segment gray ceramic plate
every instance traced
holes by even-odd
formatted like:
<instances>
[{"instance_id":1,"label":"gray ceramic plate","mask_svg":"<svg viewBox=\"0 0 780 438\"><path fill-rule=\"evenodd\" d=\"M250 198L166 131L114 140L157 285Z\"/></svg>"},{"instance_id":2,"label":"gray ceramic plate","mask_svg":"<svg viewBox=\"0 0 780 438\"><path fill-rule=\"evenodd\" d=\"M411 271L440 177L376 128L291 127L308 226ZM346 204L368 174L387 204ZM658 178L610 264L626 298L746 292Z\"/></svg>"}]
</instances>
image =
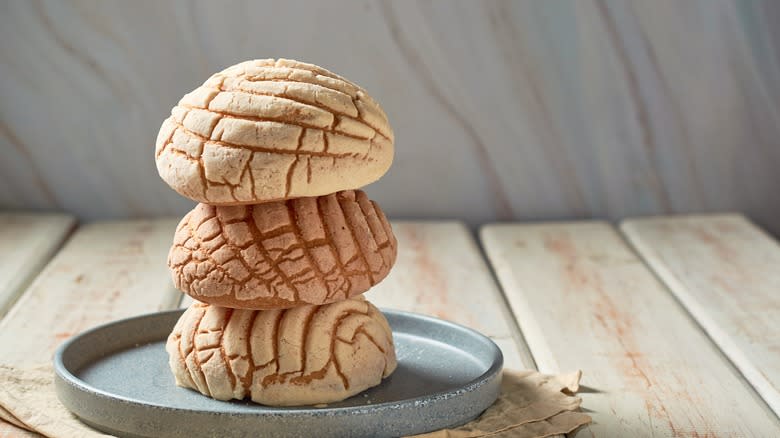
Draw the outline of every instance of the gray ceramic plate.
<instances>
[{"instance_id":1,"label":"gray ceramic plate","mask_svg":"<svg viewBox=\"0 0 780 438\"><path fill-rule=\"evenodd\" d=\"M466 423L477 416L494 402L499 392L500 376L503 360L500 350L490 339L470 329L434 318L397 311L383 311L393 330L399 364L397 370L379 386L341 402L322 408L308 407L286 408L269 407L242 401L223 402L211 399L193 391L175 386L164 347L165 340L182 311L176 310L122 320L98 327L76 336L60 346L54 358L56 390L62 403L85 422L98 429L121 436L164 437L234 437L243 436L284 437L378 437L410 435Z\"/></svg>"}]
</instances>

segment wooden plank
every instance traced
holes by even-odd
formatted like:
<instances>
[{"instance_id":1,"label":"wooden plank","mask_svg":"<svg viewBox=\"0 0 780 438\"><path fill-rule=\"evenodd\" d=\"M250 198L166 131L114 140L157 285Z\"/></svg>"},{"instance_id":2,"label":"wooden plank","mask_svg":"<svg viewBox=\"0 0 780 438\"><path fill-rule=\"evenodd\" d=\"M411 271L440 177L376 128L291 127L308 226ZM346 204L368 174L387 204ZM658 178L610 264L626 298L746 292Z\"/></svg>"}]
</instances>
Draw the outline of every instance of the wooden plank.
<instances>
[{"instance_id":1,"label":"wooden plank","mask_svg":"<svg viewBox=\"0 0 780 438\"><path fill-rule=\"evenodd\" d=\"M386 279L366 293L366 297L378 306L431 315L473 328L490 337L503 350L506 368L522 369L533 368L533 362L515 324L510 312L474 239L468 229L460 222L409 222L393 221L392 226L398 241L398 257L395 265Z\"/></svg>"},{"instance_id":2,"label":"wooden plank","mask_svg":"<svg viewBox=\"0 0 780 438\"><path fill-rule=\"evenodd\" d=\"M780 436L778 420L674 299L610 225L602 222L530 225L492 225L482 228L481 235L487 252L540 370L548 372L580 368L584 371L583 384L592 390L583 394L583 406L593 411L594 423L586 430L595 436Z\"/></svg>"},{"instance_id":3,"label":"wooden plank","mask_svg":"<svg viewBox=\"0 0 780 438\"><path fill-rule=\"evenodd\" d=\"M0 212L0 319L5 314L16 299L54 254L75 224L75 220L72 216L63 214L39 214L8 212Z\"/></svg>"},{"instance_id":4,"label":"wooden plank","mask_svg":"<svg viewBox=\"0 0 780 438\"><path fill-rule=\"evenodd\" d=\"M656 273L775 412L780 416L780 244L740 214L646 218L623 221L621 229L647 263Z\"/></svg>"},{"instance_id":5,"label":"wooden plank","mask_svg":"<svg viewBox=\"0 0 780 438\"><path fill-rule=\"evenodd\" d=\"M101 323L142 313L174 307L179 297L174 291L166 263L166 258L177 221L173 220L92 223L77 230L72 237L33 282L0 323L0 362L13 365L33 365L49 361L56 346L72 335Z\"/></svg>"},{"instance_id":6,"label":"wooden plank","mask_svg":"<svg viewBox=\"0 0 780 438\"><path fill-rule=\"evenodd\" d=\"M366 293L366 297L377 306L425 314L445 319L473 328L490 337L501 349L504 355L506 367L517 369L533 368L533 362L521 338L511 315L473 238L466 227L460 222L414 222L392 221L392 226L398 241L398 257L395 265L386 279ZM188 307L193 300L185 294L179 306Z\"/></svg>"}]
</instances>

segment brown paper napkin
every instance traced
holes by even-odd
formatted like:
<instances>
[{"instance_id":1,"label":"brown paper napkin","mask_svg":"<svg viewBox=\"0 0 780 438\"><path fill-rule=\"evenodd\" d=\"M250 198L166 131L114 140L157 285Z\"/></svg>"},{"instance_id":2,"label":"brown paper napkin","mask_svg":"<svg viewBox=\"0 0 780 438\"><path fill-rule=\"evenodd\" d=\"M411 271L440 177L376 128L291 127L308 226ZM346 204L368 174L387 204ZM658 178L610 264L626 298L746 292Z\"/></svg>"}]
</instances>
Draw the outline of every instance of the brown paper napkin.
<instances>
[{"instance_id":1,"label":"brown paper napkin","mask_svg":"<svg viewBox=\"0 0 780 438\"><path fill-rule=\"evenodd\" d=\"M502 392L497 401L477 419L461 427L414 436L427 438L506 437L545 437L569 432L591 421L590 416L576 411L582 400L572 394L577 391L581 372L554 376L541 374L533 371L511 371L505 370L502 383ZM48 365L31 368L17 368L0 364L0 417L14 426L52 438L99 437L109 437L81 423L60 404L55 393L52 368Z\"/></svg>"},{"instance_id":2,"label":"brown paper napkin","mask_svg":"<svg viewBox=\"0 0 780 438\"><path fill-rule=\"evenodd\" d=\"M572 395L579 389L580 371L558 375L547 375L532 371L518 371L504 370L500 395L496 402L475 420L461 427L418 435L413 438L450 438L495 437L538 438L567 433L591 422L591 417L578 411L581 402L580 398Z\"/></svg>"},{"instance_id":3,"label":"brown paper napkin","mask_svg":"<svg viewBox=\"0 0 780 438\"><path fill-rule=\"evenodd\" d=\"M100 433L78 421L58 400L55 391L53 379L54 373L51 365L44 365L31 368L18 368L4 365L0 365L0 396L0 417L17 427L32 431L48 437L67 438L85 437L86 438L111 436Z\"/></svg>"}]
</instances>

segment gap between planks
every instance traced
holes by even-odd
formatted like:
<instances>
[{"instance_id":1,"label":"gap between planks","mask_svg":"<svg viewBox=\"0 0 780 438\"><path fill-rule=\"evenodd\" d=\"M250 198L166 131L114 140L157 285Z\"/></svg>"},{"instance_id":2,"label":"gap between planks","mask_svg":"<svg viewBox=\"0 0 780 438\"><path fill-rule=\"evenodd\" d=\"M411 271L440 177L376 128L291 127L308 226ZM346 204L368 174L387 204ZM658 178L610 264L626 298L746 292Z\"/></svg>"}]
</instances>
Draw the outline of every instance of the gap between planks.
<instances>
[{"instance_id":1,"label":"gap between planks","mask_svg":"<svg viewBox=\"0 0 780 438\"><path fill-rule=\"evenodd\" d=\"M721 436L744 435L770 436L780 434L779 421L722 356L720 352L609 224L597 222L530 225L509 224L484 226L480 236L538 365L543 372L558 372L562 369L579 368L583 370L583 406L593 411L594 423L585 430L597 436L692 436L696 434Z\"/></svg>"}]
</instances>

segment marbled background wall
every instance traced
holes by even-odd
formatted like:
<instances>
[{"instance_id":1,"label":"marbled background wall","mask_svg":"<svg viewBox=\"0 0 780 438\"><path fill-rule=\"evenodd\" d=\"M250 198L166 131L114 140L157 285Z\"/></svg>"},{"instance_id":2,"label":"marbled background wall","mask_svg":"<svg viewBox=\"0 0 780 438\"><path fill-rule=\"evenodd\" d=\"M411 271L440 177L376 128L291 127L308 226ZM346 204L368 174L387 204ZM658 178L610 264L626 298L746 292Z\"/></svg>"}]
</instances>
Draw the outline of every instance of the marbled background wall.
<instances>
[{"instance_id":1,"label":"marbled background wall","mask_svg":"<svg viewBox=\"0 0 780 438\"><path fill-rule=\"evenodd\" d=\"M581 0L495 1L273 1L5 1L0 2L0 208L65 209L87 219L180 214L192 205L167 187L156 175L152 149L159 124L179 97L199 84L211 73L244 58L289 57L324 65L364 86L383 104L396 130L396 161L388 175L368 190L393 217L459 217L475 224L493 220L604 217L738 209L777 233L780 229L780 4L774 0L717 0L609 1Z\"/></svg>"}]
</instances>

